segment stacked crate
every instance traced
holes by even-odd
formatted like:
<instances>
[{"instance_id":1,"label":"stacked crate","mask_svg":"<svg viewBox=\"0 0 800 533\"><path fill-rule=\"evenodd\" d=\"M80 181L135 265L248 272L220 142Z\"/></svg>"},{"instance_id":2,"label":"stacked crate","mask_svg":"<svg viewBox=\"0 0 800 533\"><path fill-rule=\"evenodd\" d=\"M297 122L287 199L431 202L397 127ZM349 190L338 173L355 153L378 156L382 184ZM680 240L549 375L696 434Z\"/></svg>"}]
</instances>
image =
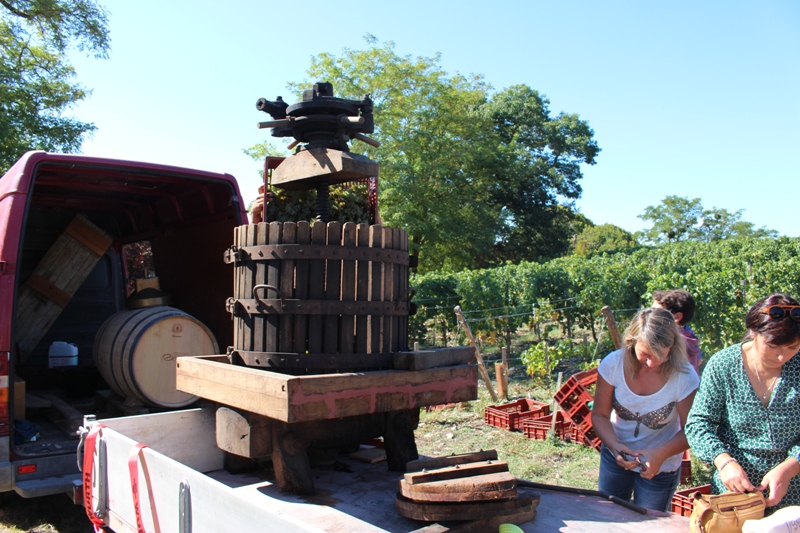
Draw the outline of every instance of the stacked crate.
<instances>
[{"instance_id":1,"label":"stacked crate","mask_svg":"<svg viewBox=\"0 0 800 533\"><path fill-rule=\"evenodd\" d=\"M502 429L506 429L512 431L523 430L523 421L549 415L550 411L550 406L546 403L528 399L520 399L507 404L492 406L487 406L485 410L485 423Z\"/></svg>"},{"instance_id":2,"label":"stacked crate","mask_svg":"<svg viewBox=\"0 0 800 533\"><path fill-rule=\"evenodd\" d=\"M671 501L671 511L676 514L687 517L691 516L694 500L692 495L697 492L707 495L711 493L711 489L710 485L704 485L702 486L696 487L675 492Z\"/></svg>"},{"instance_id":3,"label":"stacked crate","mask_svg":"<svg viewBox=\"0 0 800 533\"><path fill-rule=\"evenodd\" d=\"M522 427L525 436L536 440L547 440L549 432L553 428L556 437L563 440L568 439L573 439L574 432L573 425L566 419L561 411L554 414L550 414L536 418L531 418L524 420ZM556 422L554 426L552 425L553 416L556 416Z\"/></svg>"},{"instance_id":4,"label":"stacked crate","mask_svg":"<svg viewBox=\"0 0 800 533\"><path fill-rule=\"evenodd\" d=\"M600 450L601 440L594 434L591 418L591 409L589 404L593 401L593 397L586 388L597 382L597 369L592 369L588 371L578 373L570 377L567 381L556 393L554 398L564 412L566 418L575 426L577 440L597 450Z\"/></svg>"}]
</instances>

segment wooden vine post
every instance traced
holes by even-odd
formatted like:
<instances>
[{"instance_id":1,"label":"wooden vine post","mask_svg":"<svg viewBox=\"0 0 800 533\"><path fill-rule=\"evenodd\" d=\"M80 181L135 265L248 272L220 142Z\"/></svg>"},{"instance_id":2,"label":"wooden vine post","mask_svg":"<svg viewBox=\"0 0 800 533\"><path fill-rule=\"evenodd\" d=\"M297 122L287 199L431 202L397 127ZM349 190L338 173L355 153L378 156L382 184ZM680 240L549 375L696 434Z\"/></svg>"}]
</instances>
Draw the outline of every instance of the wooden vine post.
<instances>
[{"instance_id":1,"label":"wooden vine post","mask_svg":"<svg viewBox=\"0 0 800 533\"><path fill-rule=\"evenodd\" d=\"M622 348L622 338L613 314L608 306L604 306L601 310L601 314L603 315L613 343L616 349Z\"/></svg>"},{"instance_id":2,"label":"wooden vine post","mask_svg":"<svg viewBox=\"0 0 800 533\"><path fill-rule=\"evenodd\" d=\"M493 401L498 402L498 397L494 391L488 374L484 364L483 359L478 348L474 337L464 317L460 306L456 306L454 309L458 319L464 329L471 344L475 351L475 355L479 370Z\"/></svg>"}]
</instances>

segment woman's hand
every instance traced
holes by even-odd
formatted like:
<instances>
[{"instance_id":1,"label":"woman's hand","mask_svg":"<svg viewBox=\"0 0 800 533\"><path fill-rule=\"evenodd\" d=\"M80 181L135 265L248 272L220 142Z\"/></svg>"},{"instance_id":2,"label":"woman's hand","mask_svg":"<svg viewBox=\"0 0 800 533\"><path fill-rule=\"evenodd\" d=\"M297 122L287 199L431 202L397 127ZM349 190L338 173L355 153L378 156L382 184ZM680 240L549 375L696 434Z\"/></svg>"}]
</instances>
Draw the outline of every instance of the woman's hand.
<instances>
[{"instance_id":1,"label":"woman's hand","mask_svg":"<svg viewBox=\"0 0 800 533\"><path fill-rule=\"evenodd\" d=\"M743 468L735 461L731 461L726 463L719 472L720 479L723 484L729 491L742 492L749 492L757 489L750 481Z\"/></svg>"},{"instance_id":2,"label":"woman's hand","mask_svg":"<svg viewBox=\"0 0 800 533\"><path fill-rule=\"evenodd\" d=\"M756 489L763 491L769 489L769 495L766 499L766 506L774 506L778 504L786 494L791 480L798 471L798 463L796 459L791 458L781 463L769 471L763 478L760 486Z\"/></svg>"},{"instance_id":3,"label":"woman's hand","mask_svg":"<svg viewBox=\"0 0 800 533\"><path fill-rule=\"evenodd\" d=\"M649 450L643 450L639 452L647 468L643 468L640 475L646 479L651 479L659 474L662 464L667 457L657 448Z\"/></svg>"},{"instance_id":4,"label":"woman's hand","mask_svg":"<svg viewBox=\"0 0 800 533\"><path fill-rule=\"evenodd\" d=\"M639 453L632 450L626 446L618 443L616 448L616 452L615 456L617 464L622 468L629 470L633 470L640 465L636 459L639 455ZM622 456L620 452L624 453L630 460L627 460Z\"/></svg>"}]
</instances>

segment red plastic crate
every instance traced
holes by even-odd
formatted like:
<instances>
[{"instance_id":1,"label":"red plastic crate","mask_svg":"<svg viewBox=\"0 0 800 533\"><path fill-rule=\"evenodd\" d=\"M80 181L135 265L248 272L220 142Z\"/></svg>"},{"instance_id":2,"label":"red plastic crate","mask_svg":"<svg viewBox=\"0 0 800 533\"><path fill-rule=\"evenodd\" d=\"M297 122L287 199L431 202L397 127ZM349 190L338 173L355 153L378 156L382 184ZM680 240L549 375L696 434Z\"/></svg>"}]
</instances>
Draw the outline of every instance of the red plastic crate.
<instances>
[{"instance_id":1,"label":"red plastic crate","mask_svg":"<svg viewBox=\"0 0 800 533\"><path fill-rule=\"evenodd\" d=\"M527 399L521 399L507 404L485 407L485 423L499 428L511 430L521 430L523 421L527 419L537 418L541 416L545 416L550 414L550 408L548 404L543 402Z\"/></svg>"},{"instance_id":2,"label":"red plastic crate","mask_svg":"<svg viewBox=\"0 0 800 533\"><path fill-rule=\"evenodd\" d=\"M576 436L574 440L592 448L600 452L602 441L595 435L591 421L591 414L589 417L580 423L573 422L573 425Z\"/></svg>"},{"instance_id":3,"label":"red plastic crate","mask_svg":"<svg viewBox=\"0 0 800 533\"><path fill-rule=\"evenodd\" d=\"M575 425L575 441L580 442L599 450L601 442L594 433L591 422L591 410L588 403L593 401L593 397L586 388L597 382L597 368L570 376L566 383L556 392L554 397L565 413L565 417Z\"/></svg>"},{"instance_id":4,"label":"red plastic crate","mask_svg":"<svg viewBox=\"0 0 800 533\"><path fill-rule=\"evenodd\" d=\"M671 503L671 511L676 514L687 517L691 516L693 508L693 500L692 496L695 492L699 492L702 494L711 494L711 489L710 485L704 485L702 486L696 487L676 492L673 496Z\"/></svg>"},{"instance_id":5,"label":"red plastic crate","mask_svg":"<svg viewBox=\"0 0 800 533\"><path fill-rule=\"evenodd\" d=\"M523 421L522 426L523 432L526 437L538 440L547 440L552 424L553 414L548 415L532 419L527 419ZM560 410L556 415L555 432L556 436L561 439L565 439L570 436L571 428L570 422L566 420L562 412Z\"/></svg>"}]
</instances>

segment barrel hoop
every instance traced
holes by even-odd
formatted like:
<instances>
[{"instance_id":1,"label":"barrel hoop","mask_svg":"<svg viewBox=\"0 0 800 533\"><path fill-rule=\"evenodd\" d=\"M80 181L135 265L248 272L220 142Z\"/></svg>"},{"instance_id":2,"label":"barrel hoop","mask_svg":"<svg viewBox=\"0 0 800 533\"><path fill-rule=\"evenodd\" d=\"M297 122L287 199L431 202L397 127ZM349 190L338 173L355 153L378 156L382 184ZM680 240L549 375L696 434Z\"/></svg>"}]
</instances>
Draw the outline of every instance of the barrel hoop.
<instances>
[{"instance_id":1,"label":"barrel hoop","mask_svg":"<svg viewBox=\"0 0 800 533\"><path fill-rule=\"evenodd\" d=\"M113 380L117 391L124 391L125 389L120 383L117 378L116 372L114 372L114 354L116 345L122 330L125 325L128 324L131 319L146 311L145 308L134 313L125 320L122 325L123 327L117 327L110 345L110 353L108 359L109 370L111 377ZM121 372L123 379L126 383L123 383L127 386L127 381L124 376L124 372ZM123 342L123 348L125 342L127 338Z\"/></svg>"},{"instance_id":2,"label":"barrel hoop","mask_svg":"<svg viewBox=\"0 0 800 533\"><path fill-rule=\"evenodd\" d=\"M307 354L247 351L235 349L229 349L229 356L238 355L247 366L260 367L272 369L298 369L323 370L350 369L354 370L377 369L393 369L393 353L369 354Z\"/></svg>"},{"instance_id":3,"label":"barrel hoop","mask_svg":"<svg viewBox=\"0 0 800 533\"><path fill-rule=\"evenodd\" d=\"M388 264L409 265L409 255L407 251L402 251L382 248L328 245L298 244L282 244L280 245L266 245L238 247L234 246L225 253L224 258L225 262L229 264L249 259L253 261L286 260L308 259L313 260L346 260L378 262Z\"/></svg>"},{"instance_id":4,"label":"barrel hoop","mask_svg":"<svg viewBox=\"0 0 800 533\"><path fill-rule=\"evenodd\" d=\"M329 300L281 299L241 299L229 298L226 305L227 311L235 315L247 314L252 315L274 314L295 315L309 315L402 316L408 316L408 306L407 302L353 301Z\"/></svg>"},{"instance_id":5,"label":"barrel hoop","mask_svg":"<svg viewBox=\"0 0 800 533\"><path fill-rule=\"evenodd\" d=\"M139 342L145 334L149 331L152 326L165 319L175 317L180 317L189 316L179 310L172 308L165 308L150 316L151 320L144 320L138 323L134 331L138 331L133 339L132 346L138 346ZM151 401L144 393L141 388L134 375L133 368L134 359L131 352L128 358L128 374L133 385L131 388L141 400L147 402ZM143 323L145 327L141 327Z\"/></svg>"}]
</instances>

